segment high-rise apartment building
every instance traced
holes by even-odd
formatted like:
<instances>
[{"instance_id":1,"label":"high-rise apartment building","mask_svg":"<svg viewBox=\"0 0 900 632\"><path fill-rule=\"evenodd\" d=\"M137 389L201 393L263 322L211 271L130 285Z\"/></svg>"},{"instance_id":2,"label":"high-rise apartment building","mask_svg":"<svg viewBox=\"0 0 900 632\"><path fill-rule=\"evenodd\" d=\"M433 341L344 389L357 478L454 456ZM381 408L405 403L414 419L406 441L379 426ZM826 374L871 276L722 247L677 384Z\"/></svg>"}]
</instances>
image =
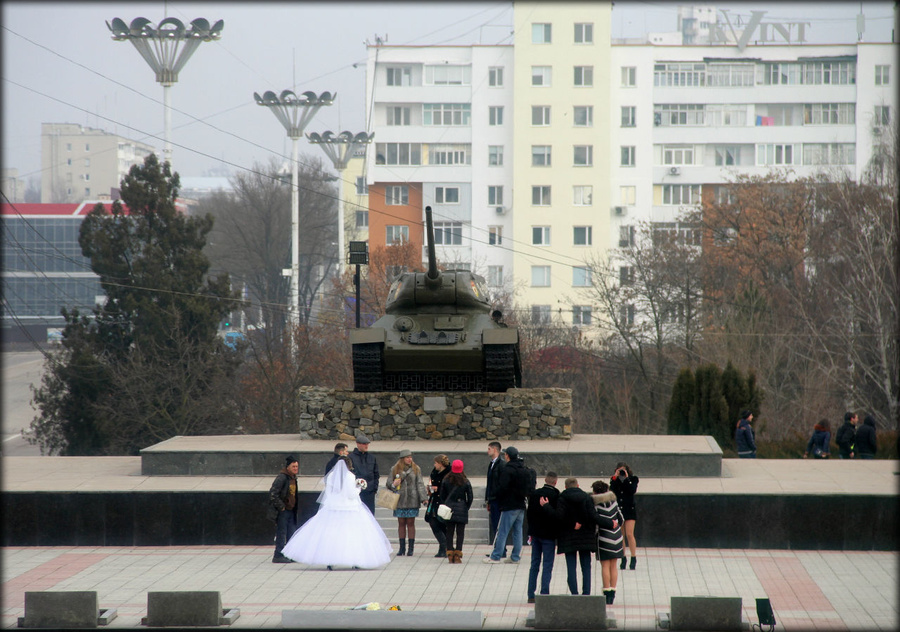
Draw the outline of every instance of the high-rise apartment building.
<instances>
[{"instance_id":1,"label":"high-rise apartment building","mask_svg":"<svg viewBox=\"0 0 900 632\"><path fill-rule=\"evenodd\" d=\"M112 189L116 189L132 165L143 163L145 157L155 151L152 146L100 130L75 124L59 123L44 123L41 130L42 156L41 200L45 203L75 203L88 199L110 196Z\"/></svg>"}]
</instances>

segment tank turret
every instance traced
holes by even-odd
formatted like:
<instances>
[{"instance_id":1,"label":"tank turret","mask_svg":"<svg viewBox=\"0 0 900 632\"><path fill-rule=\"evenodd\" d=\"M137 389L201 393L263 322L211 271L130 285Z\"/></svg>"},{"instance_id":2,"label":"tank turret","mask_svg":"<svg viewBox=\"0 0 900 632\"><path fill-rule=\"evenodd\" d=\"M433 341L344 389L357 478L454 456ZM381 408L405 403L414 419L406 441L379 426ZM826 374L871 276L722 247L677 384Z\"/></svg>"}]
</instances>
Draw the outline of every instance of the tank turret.
<instances>
[{"instance_id":1,"label":"tank turret","mask_svg":"<svg viewBox=\"0 0 900 632\"><path fill-rule=\"evenodd\" d=\"M425 208L425 219L428 260L427 272L401 273L389 288L384 315L369 328L352 330L354 389L358 391L505 391L509 388L521 386L521 373L517 330L493 319L484 278L467 270L438 270L431 206Z\"/></svg>"}]
</instances>

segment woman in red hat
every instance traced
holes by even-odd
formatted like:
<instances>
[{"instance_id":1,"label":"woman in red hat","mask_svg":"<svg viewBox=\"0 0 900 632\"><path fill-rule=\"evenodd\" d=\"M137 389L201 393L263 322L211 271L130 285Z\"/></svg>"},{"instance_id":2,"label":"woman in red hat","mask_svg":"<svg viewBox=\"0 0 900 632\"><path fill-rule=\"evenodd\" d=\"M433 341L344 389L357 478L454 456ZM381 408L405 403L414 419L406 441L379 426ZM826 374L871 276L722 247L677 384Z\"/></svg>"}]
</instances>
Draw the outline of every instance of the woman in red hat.
<instances>
[{"instance_id":1,"label":"woman in red hat","mask_svg":"<svg viewBox=\"0 0 900 632\"><path fill-rule=\"evenodd\" d=\"M440 491L440 502L451 509L451 516L446 520L447 534L447 555L449 563L462 563L462 549L466 525L468 521L468 513L474 498L472 487L464 472L464 461L456 459L451 463L451 472L443 480Z\"/></svg>"}]
</instances>

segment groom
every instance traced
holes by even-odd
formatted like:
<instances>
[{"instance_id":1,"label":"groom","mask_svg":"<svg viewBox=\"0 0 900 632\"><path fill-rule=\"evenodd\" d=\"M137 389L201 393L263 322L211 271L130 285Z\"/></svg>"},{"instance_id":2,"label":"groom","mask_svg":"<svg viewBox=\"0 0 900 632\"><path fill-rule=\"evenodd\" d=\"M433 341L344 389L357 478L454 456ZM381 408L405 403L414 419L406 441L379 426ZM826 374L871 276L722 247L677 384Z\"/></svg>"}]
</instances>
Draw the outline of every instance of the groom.
<instances>
[{"instance_id":1,"label":"groom","mask_svg":"<svg viewBox=\"0 0 900 632\"><path fill-rule=\"evenodd\" d=\"M360 498L373 515L375 510L375 496L378 488L379 478L379 473L376 459L374 455L368 455L370 440L361 432L356 435L356 447L349 455L353 465L355 477L364 479L367 484L366 489L360 491Z\"/></svg>"}]
</instances>

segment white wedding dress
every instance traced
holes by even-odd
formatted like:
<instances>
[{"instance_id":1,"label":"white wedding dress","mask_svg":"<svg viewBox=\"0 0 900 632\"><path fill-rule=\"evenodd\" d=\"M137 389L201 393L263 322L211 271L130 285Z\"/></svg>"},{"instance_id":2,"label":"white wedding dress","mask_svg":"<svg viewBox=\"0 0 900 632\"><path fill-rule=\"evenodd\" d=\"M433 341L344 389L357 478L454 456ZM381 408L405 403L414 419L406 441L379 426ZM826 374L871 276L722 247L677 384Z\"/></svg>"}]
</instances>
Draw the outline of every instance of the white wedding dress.
<instances>
[{"instance_id":1,"label":"white wedding dress","mask_svg":"<svg viewBox=\"0 0 900 632\"><path fill-rule=\"evenodd\" d=\"M360 499L355 477L340 459L324 480L324 490L318 498L319 511L298 529L283 548L283 555L298 562L311 565L347 566L368 569L377 568L390 562L392 546L374 517Z\"/></svg>"}]
</instances>

